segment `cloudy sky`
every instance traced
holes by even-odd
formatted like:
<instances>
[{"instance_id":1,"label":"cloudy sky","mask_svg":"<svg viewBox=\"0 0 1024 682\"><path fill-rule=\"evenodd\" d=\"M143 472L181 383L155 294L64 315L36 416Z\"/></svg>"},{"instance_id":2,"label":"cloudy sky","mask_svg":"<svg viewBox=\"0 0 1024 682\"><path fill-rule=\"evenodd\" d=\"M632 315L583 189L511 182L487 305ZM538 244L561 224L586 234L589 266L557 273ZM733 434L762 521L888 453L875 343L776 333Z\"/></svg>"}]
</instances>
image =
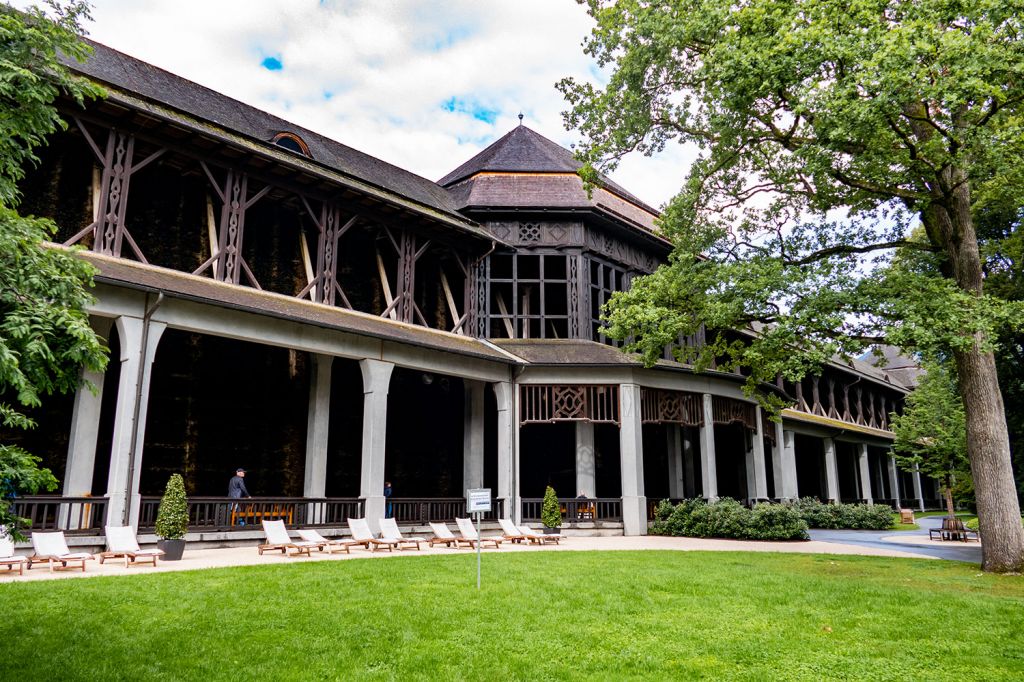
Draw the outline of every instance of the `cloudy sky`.
<instances>
[{"instance_id":1,"label":"cloudy sky","mask_svg":"<svg viewBox=\"0 0 1024 682\"><path fill-rule=\"evenodd\" d=\"M568 147L579 135L564 130L560 114L567 106L553 85L564 76L600 81L602 75L580 47L593 22L574 0L457 0L444 2L375 0L245 0L93 0L93 21L88 30L93 39L314 130L436 181L514 126L521 110L526 125ZM658 207L680 188L689 156L674 148L654 160L640 155L627 160L612 177L640 198Z\"/></svg>"}]
</instances>

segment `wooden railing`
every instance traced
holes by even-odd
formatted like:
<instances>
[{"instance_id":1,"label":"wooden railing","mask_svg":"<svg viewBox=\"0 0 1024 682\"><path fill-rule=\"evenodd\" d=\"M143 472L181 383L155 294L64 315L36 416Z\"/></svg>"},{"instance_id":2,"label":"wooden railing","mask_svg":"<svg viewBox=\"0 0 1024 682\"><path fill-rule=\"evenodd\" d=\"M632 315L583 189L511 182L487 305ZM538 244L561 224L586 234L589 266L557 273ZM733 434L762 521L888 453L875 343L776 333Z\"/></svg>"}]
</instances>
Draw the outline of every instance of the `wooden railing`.
<instances>
[{"instance_id":1,"label":"wooden railing","mask_svg":"<svg viewBox=\"0 0 1024 682\"><path fill-rule=\"evenodd\" d=\"M26 496L13 499L13 514L29 520L28 531L62 531L68 534L91 535L102 535L106 519L107 505L107 497Z\"/></svg>"},{"instance_id":2,"label":"wooden railing","mask_svg":"<svg viewBox=\"0 0 1024 682\"><path fill-rule=\"evenodd\" d=\"M191 497L188 501L189 531L243 530L253 526L259 527L262 520L284 520L286 525L306 527L321 526L344 526L348 517L362 517L362 501L355 498L324 498L258 497L237 499L225 497ZM139 520L139 531L150 531L154 529L161 497L156 496L143 496Z\"/></svg>"},{"instance_id":3,"label":"wooden railing","mask_svg":"<svg viewBox=\"0 0 1024 682\"><path fill-rule=\"evenodd\" d=\"M390 508L390 515L399 523L410 523L425 524L429 522L451 522L457 517L466 517L466 498L403 498L391 497L386 503L386 512ZM504 504L502 499L492 498L491 512L485 513L483 518L487 520L493 520L501 517Z\"/></svg>"},{"instance_id":4,"label":"wooden railing","mask_svg":"<svg viewBox=\"0 0 1024 682\"><path fill-rule=\"evenodd\" d=\"M563 521L622 521L622 509L621 498L559 498L559 505ZM540 521L543 498L522 498L521 502L522 516L523 521Z\"/></svg>"}]
</instances>

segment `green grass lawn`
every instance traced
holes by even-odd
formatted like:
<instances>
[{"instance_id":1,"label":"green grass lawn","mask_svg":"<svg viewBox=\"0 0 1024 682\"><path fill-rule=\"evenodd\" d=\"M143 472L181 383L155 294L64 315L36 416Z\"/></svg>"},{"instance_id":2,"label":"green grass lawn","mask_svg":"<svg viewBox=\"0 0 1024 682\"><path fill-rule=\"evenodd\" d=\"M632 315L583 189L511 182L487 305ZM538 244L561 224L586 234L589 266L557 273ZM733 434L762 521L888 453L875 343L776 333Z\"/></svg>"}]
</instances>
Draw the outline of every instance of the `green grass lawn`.
<instances>
[{"instance_id":1,"label":"green grass lawn","mask_svg":"<svg viewBox=\"0 0 1024 682\"><path fill-rule=\"evenodd\" d=\"M315 562L268 560L267 566L155 574L136 567L131 576L38 582L3 581L0 585L0 637L6 646L0 661L0 679L490 679L719 679L1018 680L1024 678L1024 577L982 575L972 566L953 562L791 554L647 552L544 552L484 555L484 590L476 591L474 555Z\"/></svg>"}]
</instances>

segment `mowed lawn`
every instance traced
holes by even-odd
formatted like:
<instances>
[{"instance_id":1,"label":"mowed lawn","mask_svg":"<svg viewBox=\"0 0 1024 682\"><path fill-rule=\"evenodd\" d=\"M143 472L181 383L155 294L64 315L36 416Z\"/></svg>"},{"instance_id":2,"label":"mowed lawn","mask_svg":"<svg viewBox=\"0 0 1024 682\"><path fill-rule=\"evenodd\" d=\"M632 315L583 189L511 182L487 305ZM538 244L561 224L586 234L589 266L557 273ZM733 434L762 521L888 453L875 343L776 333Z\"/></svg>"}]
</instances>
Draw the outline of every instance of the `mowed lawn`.
<instances>
[{"instance_id":1,"label":"mowed lawn","mask_svg":"<svg viewBox=\"0 0 1024 682\"><path fill-rule=\"evenodd\" d=\"M475 554L320 562L270 560L263 566L156 574L135 567L129 577L31 582L4 579L0 585L0 636L5 646L0 661L0 679L340 679L711 679L1024 680L1024 577L983 575L973 566L953 562L814 555L695 552L540 552L483 555L484 590L475 589Z\"/></svg>"}]
</instances>

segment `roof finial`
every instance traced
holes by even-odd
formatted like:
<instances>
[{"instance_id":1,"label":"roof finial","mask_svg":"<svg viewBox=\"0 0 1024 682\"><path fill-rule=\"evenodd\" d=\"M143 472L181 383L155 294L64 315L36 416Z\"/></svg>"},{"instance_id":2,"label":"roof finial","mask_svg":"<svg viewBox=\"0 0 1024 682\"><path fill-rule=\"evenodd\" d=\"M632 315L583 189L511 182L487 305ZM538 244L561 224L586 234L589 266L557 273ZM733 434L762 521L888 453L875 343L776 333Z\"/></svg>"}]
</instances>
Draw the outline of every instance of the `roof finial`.
<instances>
[{"instance_id":1,"label":"roof finial","mask_svg":"<svg viewBox=\"0 0 1024 682\"><path fill-rule=\"evenodd\" d=\"M518 115L519 123L520 126L524 125L523 124L524 115L521 111Z\"/></svg>"}]
</instances>

